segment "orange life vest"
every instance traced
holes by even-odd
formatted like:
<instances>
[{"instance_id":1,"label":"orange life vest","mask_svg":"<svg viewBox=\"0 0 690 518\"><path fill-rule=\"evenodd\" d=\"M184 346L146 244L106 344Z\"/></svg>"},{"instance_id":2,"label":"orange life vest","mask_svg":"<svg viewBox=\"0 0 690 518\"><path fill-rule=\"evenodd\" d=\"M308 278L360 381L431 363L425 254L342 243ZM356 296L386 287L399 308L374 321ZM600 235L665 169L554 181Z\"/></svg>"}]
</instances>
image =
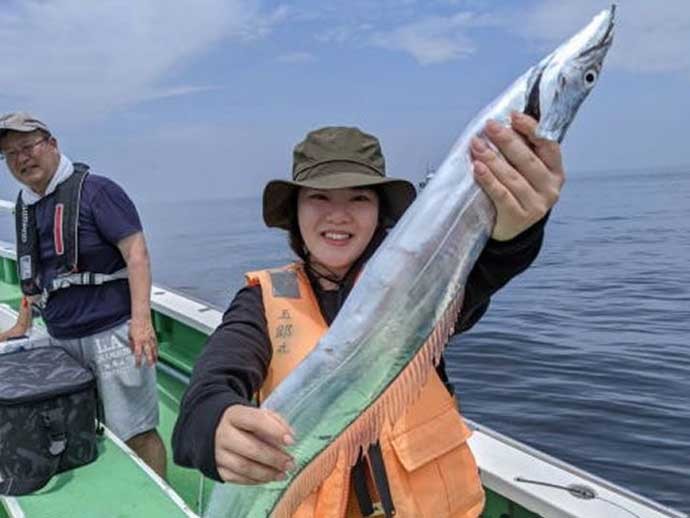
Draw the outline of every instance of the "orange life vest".
<instances>
[{"instance_id":1,"label":"orange life vest","mask_svg":"<svg viewBox=\"0 0 690 518\"><path fill-rule=\"evenodd\" d=\"M484 506L484 495L474 458L466 442L471 432L460 417L455 400L450 394L434 369L423 389L419 398L394 425L383 430L380 443L391 493L397 516L401 518L477 518ZM248 285L260 285L273 352L267 375L259 393L259 398L262 402L311 350L328 329L309 281L300 263L295 263L282 268L246 273ZM350 490L350 467L340 458L335 469L318 488L300 506L292 518L349 518L362 517Z\"/></svg>"}]
</instances>

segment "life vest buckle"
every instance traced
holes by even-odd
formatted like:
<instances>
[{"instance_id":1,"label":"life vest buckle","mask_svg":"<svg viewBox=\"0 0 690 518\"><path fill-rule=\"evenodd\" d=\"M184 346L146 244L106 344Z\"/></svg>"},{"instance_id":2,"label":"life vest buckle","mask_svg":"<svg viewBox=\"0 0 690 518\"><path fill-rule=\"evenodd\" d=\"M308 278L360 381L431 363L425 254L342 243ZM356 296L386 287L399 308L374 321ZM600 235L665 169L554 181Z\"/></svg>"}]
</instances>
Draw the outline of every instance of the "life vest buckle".
<instances>
[{"instance_id":1,"label":"life vest buckle","mask_svg":"<svg viewBox=\"0 0 690 518\"><path fill-rule=\"evenodd\" d=\"M365 518L382 518L387 517L386 513L381 502L376 502L372 504L373 506L373 511L369 514L364 517Z\"/></svg>"}]
</instances>

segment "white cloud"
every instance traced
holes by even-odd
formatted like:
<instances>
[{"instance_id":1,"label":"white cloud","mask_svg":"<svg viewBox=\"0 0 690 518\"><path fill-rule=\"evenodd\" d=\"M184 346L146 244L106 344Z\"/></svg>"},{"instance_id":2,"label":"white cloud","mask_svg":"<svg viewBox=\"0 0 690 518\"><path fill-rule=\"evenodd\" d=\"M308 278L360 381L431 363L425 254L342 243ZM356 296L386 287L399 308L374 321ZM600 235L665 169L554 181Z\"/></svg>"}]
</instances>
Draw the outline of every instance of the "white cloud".
<instances>
[{"instance_id":1,"label":"white cloud","mask_svg":"<svg viewBox=\"0 0 690 518\"><path fill-rule=\"evenodd\" d=\"M349 41L356 39L356 29L352 26L342 25L323 30L315 35L316 40L322 43L332 43L343 44Z\"/></svg>"},{"instance_id":2,"label":"white cloud","mask_svg":"<svg viewBox=\"0 0 690 518\"><path fill-rule=\"evenodd\" d=\"M581 28L598 12L609 7L613 0L540 0L530 7L492 4L486 0L436 1L437 7L442 4L462 6L463 11L445 15L440 14L419 18L422 12L430 10L430 5L411 2L405 4L386 2L371 3L364 0L351 0L357 8L348 9L340 3L336 12L325 16L324 23L334 22L331 26L317 34L318 41L346 45L367 45L409 53L421 64L435 64L463 58L477 51L478 47L471 31L476 28L494 26L520 34L529 42L533 42L547 50ZM607 67L616 67L635 72L655 73L659 72L690 71L690 3L686 0L666 0L659 2L644 0L617 0L617 24L614 44L607 59Z\"/></svg>"},{"instance_id":3,"label":"white cloud","mask_svg":"<svg viewBox=\"0 0 690 518\"><path fill-rule=\"evenodd\" d=\"M278 56L277 60L284 63L307 63L316 61L316 57L312 53L306 52L291 52Z\"/></svg>"},{"instance_id":4,"label":"white cloud","mask_svg":"<svg viewBox=\"0 0 690 518\"><path fill-rule=\"evenodd\" d=\"M182 85L168 88L162 88L156 89L150 96L143 96L138 100L143 101L160 99L186 95L190 95L210 91L218 90L222 88L218 86L199 86Z\"/></svg>"},{"instance_id":5,"label":"white cloud","mask_svg":"<svg viewBox=\"0 0 690 518\"><path fill-rule=\"evenodd\" d=\"M166 84L167 74L225 38L244 42L265 37L274 25L285 17L286 10L282 8L266 13L261 11L257 0L200 0L184 2L170 2L166 0L150 0L145 2L61 0L47 2L36 0L17 1L4 3L0 24L0 59L6 72L0 76L0 93L8 104L40 112L48 117L64 114L68 110L73 120L94 118L143 100L201 92L211 87L203 86Z\"/></svg>"},{"instance_id":6,"label":"white cloud","mask_svg":"<svg viewBox=\"0 0 690 518\"><path fill-rule=\"evenodd\" d=\"M690 3L686 0L666 0L662 2L654 2L647 0L619 0L617 4L616 23L616 33L612 48L607 59L607 66L616 66L630 71L655 73L659 72L690 71ZM513 23L520 33L529 38L535 38L551 43L562 40L582 26L597 12L608 7L612 3L600 0L582 0L575 2L565 2L554 0L545 0L538 4L532 13L520 13L520 23Z\"/></svg>"},{"instance_id":7,"label":"white cloud","mask_svg":"<svg viewBox=\"0 0 690 518\"><path fill-rule=\"evenodd\" d=\"M476 49L473 43L462 31L470 25L473 18L471 14L465 13L460 13L448 18L440 17L430 17L397 28L387 33L381 32L374 34L371 40L373 44L389 49L408 51L419 63L428 64L440 63L460 58L473 53Z\"/></svg>"},{"instance_id":8,"label":"white cloud","mask_svg":"<svg viewBox=\"0 0 690 518\"><path fill-rule=\"evenodd\" d=\"M474 28L495 25L499 23L496 17L491 17L470 12L459 12L445 16L426 16L413 21L401 22L389 29L379 29L384 24L360 20L358 24L339 25L322 32L316 37L322 42L342 44L353 42L358 45L364 45L405 52L409 54L420 63L426 65L446 62L463 58L475 52L477 47L467 33Z\"/></svg>"}]
</instances>

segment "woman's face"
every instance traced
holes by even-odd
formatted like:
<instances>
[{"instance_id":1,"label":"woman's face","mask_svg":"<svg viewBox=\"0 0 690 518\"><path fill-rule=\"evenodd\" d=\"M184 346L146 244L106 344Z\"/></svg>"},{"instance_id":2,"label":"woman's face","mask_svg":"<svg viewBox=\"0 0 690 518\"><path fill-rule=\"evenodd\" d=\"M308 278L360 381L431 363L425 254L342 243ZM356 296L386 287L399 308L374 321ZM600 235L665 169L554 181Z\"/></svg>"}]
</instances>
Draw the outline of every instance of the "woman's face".
<instances>
[{"instance_id":1,"label":"woman's face","mask_svg":"<svg viewBox=\"0 0 690 518\"><path fill-rule=\"evenodd\" d=\"M378 224L379 204L378 194L372 189L362 188L348 188L329 190L320 190L308 188L300 188L298 195L297 213L300 232L313 262L322 265L335 274L340 276L344 275L365 250L373 235Z\"/></svg>"}]
</instances>

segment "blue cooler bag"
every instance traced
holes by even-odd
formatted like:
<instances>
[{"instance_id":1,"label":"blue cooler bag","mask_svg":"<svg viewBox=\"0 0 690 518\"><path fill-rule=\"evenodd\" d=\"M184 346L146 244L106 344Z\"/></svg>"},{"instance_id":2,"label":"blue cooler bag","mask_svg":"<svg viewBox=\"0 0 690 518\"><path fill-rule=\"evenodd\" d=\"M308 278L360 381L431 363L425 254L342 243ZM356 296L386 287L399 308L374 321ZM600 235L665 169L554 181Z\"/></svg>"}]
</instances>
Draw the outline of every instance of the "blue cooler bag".
<instances>
[{"instance_id":1,"label":"blue cooler bag","mask_svg":"<svg viewBox=\"0 0 690 518\"><path fill-rule=\"evenodd\" d=\"M54 474L92 462L98 455L97 438L101 428L97 420L100 416L95 377L90 370L83 367L57 345L0 354L0 495L22 495L38 490L46 484Z\"/></svg>"}]
</instances>

